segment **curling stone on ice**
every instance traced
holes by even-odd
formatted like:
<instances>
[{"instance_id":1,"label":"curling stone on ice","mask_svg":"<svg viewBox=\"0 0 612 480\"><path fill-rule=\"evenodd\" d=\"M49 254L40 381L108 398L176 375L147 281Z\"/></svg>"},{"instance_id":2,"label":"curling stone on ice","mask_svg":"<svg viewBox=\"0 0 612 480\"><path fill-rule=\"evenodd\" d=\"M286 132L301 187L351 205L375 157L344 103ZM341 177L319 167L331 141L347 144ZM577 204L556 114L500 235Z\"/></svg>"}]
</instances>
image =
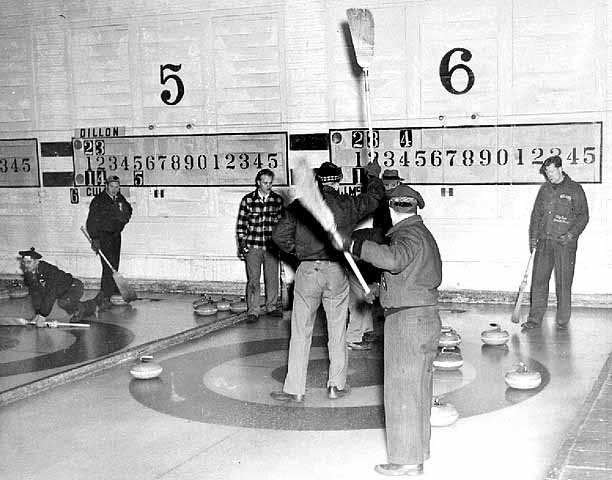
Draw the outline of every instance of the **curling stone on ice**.
<instances>
[{"instance_id":1,"label":"curling stone on ice","mask_svg":"<svg viewBox=\"0 0 612 480\"><path fill-rule=\"evenodd\" d=\"M443 347L439 353L436 356L433 362L434 367L439 370L455 370L460 368L463 364L463 358L459 350L455 347Z\"/></svg>"},{"instance_id":2,"label":"curling stone on ice","mask_svg":"<svg viewBox=\"0 0 612 480\"><path fill-rule=\"evenodd\" d=\"M536 371L530 371L526 365L520 362L516 370L507 372L505 375L505 382L509 387L523 390L537 388L541 383L542 379L540 373Z\"/></svg>"},{"instance_id":3,"label":"curling stone on ice","mask_svg":"<svg viewBox=\"0 0 612 480\"><path fill-rule=\"evenodd\" d=\"M196 315L203 316L208 316L215 315L218 311L218 310L217 306L213 303L204 303L195 307L194 308L194 312Z\"/></svg>"},{"instance_id":4,"label":"curling stone on ice","mask_svg":"<svg viewBox=\"0 0 612 480\"><path fill-rule=\"evenodd\" d=\"M509 334L506 330L502 330L500 325L496 323L490 323L489 325L491 328L482 332L481 337L482 342L487 345L503 345L507 343L509 339Z\"/></svg>"},{"instance_id":5,"label":"curling stone on ice","mask_svg":"<svg viewBox=\"0 0 612 480\"><path fill-rule=\"evenodd\" d=\"M9 297L13 299L22 298L27 297L29 293L28 289L22 284L20 282L16 281L15 281L8 290Z\"/></svg>"},{"instance_id":6,"label":"curling stone on ice","mask_svg":"<svg viewBox=\"0 0 612 480\"><path fill-rule=\"evenodd\" d=\"M461 336L456 331L456 330L449 326L442 326L438 344L441 347L453 347L458 346L461 342Z\"/></svg>"},{"instance_id":7,"label":"curling stone on ice","mask_svg":"<svg viewBox=\"0 0 612 480\"><path fill-rule=\"evenodd\" d=\"M234 313L239 313L246 312L247 310L247 306L246 302L242 297L241 299L237 301L230 304L230 310Z\"/></svg>"},{"instance_id":8,"label":"curling stone on ice","mask_svg":"<svg viewBox=\"0 0 612 480\"><path fill-rule=\"evenodd\" d=\"M138 379L152 379L158 377L162 372L163 368L158 364L152 361L153 357L151 356L142 356L139 362L134 365L130 370L130 374L134 377Z\"/></svg>"},{"instance_id":9,"label":"curling stone on ice","mask_svg":"<svg viewBox=\"0 0 612 480\"><path fill-rule=\"evenodd\" d=\"M437 427L441 427L448 426L456 422L460 416L454 405L443 401L437 397L433 397L430 421L432 426Z\"/></svg>"},{"instance_id":10,"label":"curling stone on ice","mask_svg":"<svg viewBox=\"0 0 612 480\"><path fill-rule=\"evenodd\" d=\"M209 296L205 294L204 294L199 298L197 299L192 302L192 305L194 309L201 305L209 303L211 303L211 300Z\"/></svg>"},{"instance_id":11,"label":"curling stone on ice","mask_svg":"<svg viewBox=\"0 0 612 480\"><path fill-rule=\"evenodd\" d=\"M120 294L115 294L110 297L110 300L111 304L116 305L126 305L127 303Z\"/></svg>"},{"instance_id":12,"label":"curling stone on ice","mask_svg":"<svg viewBox=\"0 0 612 480\"><path fill-rule=\"evenodd\" d=\"M215 302L215 306L217 307L218 311L229 311L230 309L231 301L227 299L223 298L221 298L221 299Z\"/></svg>"}]
</instances>

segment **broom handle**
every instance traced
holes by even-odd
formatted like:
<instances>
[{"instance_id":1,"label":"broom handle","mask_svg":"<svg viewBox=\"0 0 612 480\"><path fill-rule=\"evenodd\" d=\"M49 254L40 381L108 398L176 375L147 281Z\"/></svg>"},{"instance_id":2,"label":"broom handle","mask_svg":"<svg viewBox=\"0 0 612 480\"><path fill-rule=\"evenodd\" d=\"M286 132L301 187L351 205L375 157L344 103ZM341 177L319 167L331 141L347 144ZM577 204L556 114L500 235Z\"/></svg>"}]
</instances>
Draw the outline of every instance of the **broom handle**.
<instances>
[{"instance_id":1,"label":"broom handle","mask_svg":"<svg viewBox=\"0 0 612 480\"><path fill-rule=\"evenodd\" d=\"M363 289L364 289L366 295L370 293L370 289L365 280L354 260L352 256L348 251L344 250L343 252L345 257ZM342 239L338 231L335 228L332 234L334 239L338 245L343 245Z\"/></svg>"},{"instance_id":2,"label":"broom handle","mask_svg":"<svg viewBox=\"0 0 612 480\"><path fill-rule=\"evenodd\" d=\"M369 69L364 67L365 92L366 108L366 112L368 131L369 140L368 144L370 156L370 163L375 161L373 145L374 141L373 134L372 122L371 105L370 97L369 74Z\"/></svg>"},{"instance_id":3,"label":"broom handle","mask_svg":"<svg viewBox=\"0 0 612 480\"><path fill-rule=\"evenodd\" d=\"M116 273L116 271L109 261L100 249L97 249L97 252L105 262L112 271L114 273ZM86 230L82 225L80 228L83 233L89 242L93 245L92 241L89 235Z\"/></svg>"}]
</instances>

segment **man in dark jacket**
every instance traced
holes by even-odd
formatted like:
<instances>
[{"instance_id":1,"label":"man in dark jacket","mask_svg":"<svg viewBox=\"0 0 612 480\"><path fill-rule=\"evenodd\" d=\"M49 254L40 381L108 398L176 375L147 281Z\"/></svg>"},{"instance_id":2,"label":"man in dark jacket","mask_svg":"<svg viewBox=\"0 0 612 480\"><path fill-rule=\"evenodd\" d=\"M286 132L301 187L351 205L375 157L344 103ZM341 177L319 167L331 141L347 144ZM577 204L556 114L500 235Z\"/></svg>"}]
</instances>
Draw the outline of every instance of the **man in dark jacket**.
<instances>
[{"instance_id":1,"label":"man in dark jacket","mask_svg":"<svg viewBox=\"0 0 612 480\"><path fill-rule=\"evenodd\" d=\"M533 264L530 309L527 321L521 325L525 329L540 328L548 303L549 283L553 268L555 272L555 288L557 300L556 323L558 329L566 329L571 315L571 289L573 280L578 238L585 228L589 220L588 204L582 187L563 172L561 157L552 155L544 161L540 170L547 180L541 187L538 193L532 210L529 231L529 243L530 251L536 250Z\"/></svg>"},{"instance_id":2,"label":"man in dark jacket","mask_svg":"<svg viewBox=\"0 0 612 480\"><path fill-rule=\"evenodd\" d=\"M380 287L380 301L385 313L384 338L384 397L388 458L389 463L377 465L374 469L379 473L390 476L405 475L417 475L423 472L423 461L429 457L430 434L431 430L430 418L433 390L433 361L436 354L441 325L438 309L438 288L442 279L442 264L437 243L417 212L417 208L424 208L424 202L420 194L407 185L402 184L387 193L393 226L388 233L389 245L354 238L349 249L355 255L384 271Z\"/></svg>"},{"instance_id":3,"label":"man in dark jacket","mask_svg":"<svg viewBox=\"0 0 612 480\"><path fill-rule=\"evenodd\" d=\"M21 268L23 272L24 282L29 291L35 315L33 319L40 328L45 326L47 317L50 313L55 302L71 316L71 321L80 322L83 318L94 314L96 310L95 300L80 302L84 289L83 283L78 279L51 264L41 260L42 256L33 247L29 250L20 251L21 259Z\"/></svg>"},{"instance_id":4,"label":"man in dark jacket","mask_svg":"<svg viewBox=\"0 0 612 480\"><path fill-rule=\"evenodd\" d=\"M87 231L92 240L92 249L97 253L100 249L115 269L119 269L121 246L121 232L132 216L132 208L130 204L120 192L120 179L116 176L112 176L106 179L106 188L92 199L86 224ZM100 310L105 310L111 307L110 296L119 294L119 290L113 278L113 273L110 267L100 258L102 269L100 292L97 297Z\"/></svg>"},{"instance_id":5,"label":"man in dark jacket","mask_svg":"<svg viewBox=\"0 0 612 480\"><path fill-rule=\"evenodd\" d=\"M323 304L327 320L329 358L330 362L327 385L328 398L335 399L347 394L347 364L348 354L345 340L348 303L349 284L342 254L334 248L329 236L311 215L300 205L299 201L293 201L273 231L272 240L286 253L296 255L301 263L296 270L289 350L288 370L282 391L270 393L273 399L284 402L303 402L305 393L308 362L314 324L319 306ZM339 183L342 177L342 169L330 162L325 162L319 168L317 174L323 196L332 213L339 232L347 237L359 221L374 211L385 193L379 177L381 167L376 163L371 163L366 166L368 177L367 191L357 196L338 193Z\"/></svg>"}]
</instances>

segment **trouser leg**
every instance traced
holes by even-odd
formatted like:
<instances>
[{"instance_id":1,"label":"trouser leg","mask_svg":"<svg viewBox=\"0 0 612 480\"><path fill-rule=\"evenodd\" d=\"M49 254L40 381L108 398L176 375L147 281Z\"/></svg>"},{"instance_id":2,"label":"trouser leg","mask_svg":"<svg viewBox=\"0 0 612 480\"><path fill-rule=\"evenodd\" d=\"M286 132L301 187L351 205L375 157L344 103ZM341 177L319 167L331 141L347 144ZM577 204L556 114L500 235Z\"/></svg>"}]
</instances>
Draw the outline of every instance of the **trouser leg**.
<instances>
[{"instance_id":1,"label":"trouser leg","mask_svg":"<svg viewBox=\"0 0 612 480\"><path fill-rule=\"evenodd\" d=\"M305 393L307 372L313 329L318 308L321 301L321 289L319 279L320 274L310 262L303 262L298 268L296 272L293 308L291 318L291 334L289 346L288 369L284 384L283 391L291 394L300 395Z\"/></svg>"},{"instance_id":2,"label":"trouser leg","mask_svg":"<svg viewBox=\"0 0 612 480\"><path fill-rule=\"evenodd\" d=\"M538 243L532 271L531 294L530 307L528 320L537 324L541 324L548 305L549 284L554 264L554 255L551 241L542 239Z\"/></svg>"},{"instance_id":3,"label":"trouser leg","mask_svg":"<svg viewBox=\"0 0 612 480\"><path fill-rule=\"evenodd\" d=\"M264 262L264 255L265 251L262 249L252 247L246 254L245 258L247 278L246 294L247 308L247 314L259 316L260 310L260 283L262 263Z\"/></svg>"},{"instance_id":4,"label":"trouser leg","mask_svg":"<svg viewBox=\"0 0 612 480\"><path fill-rule=\"evenodd\" d=\"M60 296L57 300L57 305L66 311L67 313L72 314L77 311L80 299L84 292L84 288L83 284L79 279L73 278L72 284L69 289Z\"/></svg>"},{"instance_id":5,"label":"trouser leg","mask_svg":"<svg viewBox=\"0 0 612 480\"><path fill-rule=\"evenodd\" d=\"M571 314L571 294L574 272L577 246L576 241L566 245L557 245L555 249L555 286L557 302L556 321L558 324L565 325L569 322Z\"/></svg>"},{"instance_id":6,"label":"trouser leg","mask_svg":"<svg viewBox=\"0 0 612 480\"><path fill-rule=\"evenodd\" d=\"M121 234L105 234L100 236L100 249L115 270L119 269L121 245ZM100 258L102 267L101 290L102 299L107 299L114 295L119 293L118 288L113 278L113 271L101 257Z\"/></svg>"},{"instance_id":7,"label":"trouser leg","mask_svg":"<svg viewBox=\"0 0 612 480\"><path fill-rule=\"evenodd\" d=\"M425 307L401 311L385 318L384 351L384 396L388 459L389 463L414 465L422 464L429 451L430 434L431 428L430 421L433 369L432 364L435 354L441 326L436 307Z\"/></svg>"},{"instance_id":8,"label":"trouser leg","mask_svg":"<svg viewBox=\"0 0 612 480\"><path fill-rule=\"evenodd\" d=\"M326 268L326 287L323 292L323 306L327 317L328 349L330 362L327 386L335 386L342 390L346 384L348 369L348 351L346 347L346 324L348 312L349 285L346 271L339 263L329 263Z\"/></svg>"},{"instance_id":9,"label":"trouser leg","mask_svg":"<svg viewBox=\"0 0 612 480\"><path fill-rule=\"evenodd\" d=\"M365 293L356 276L351 273L348 274L349 284L349 299L348 303L349 315L346 337L346 342L361 342L365 333L373 330L372 305L364 301Z\"/></svg>"},{"instance_id":10,"label":"trouser leg","mask_svg":"<svg viewBox=\"0 0 612 480\"><path fill-rule=\"evenodd\" d=\"M279 261L277 257L266 250L264 256L264 280L266 295L266 311L269 312L276 310L278 305L279 285Z\"/></svg>"}]
</instances>

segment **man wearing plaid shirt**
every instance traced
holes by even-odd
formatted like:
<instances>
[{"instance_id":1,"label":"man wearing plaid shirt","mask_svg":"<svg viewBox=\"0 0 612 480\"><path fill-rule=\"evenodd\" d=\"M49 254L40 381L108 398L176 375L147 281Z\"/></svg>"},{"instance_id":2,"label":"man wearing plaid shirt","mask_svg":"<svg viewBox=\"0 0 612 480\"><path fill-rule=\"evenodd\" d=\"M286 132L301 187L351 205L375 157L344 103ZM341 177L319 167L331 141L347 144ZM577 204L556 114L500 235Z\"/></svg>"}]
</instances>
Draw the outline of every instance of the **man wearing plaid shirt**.
<instances>
[{"instance_id":1,"label":"man wearing plaid shirt","mask_svg":"<svg viewBox=\"0 0 612 480\"><path fill-rule=\"evenodd\" d=\"M272 230L282 215L283 205L283 198L271 190L275 173L268 169L262 169L257 173L256 180L257 188L252 192L244 196L240 204L236 230L240 257L245 259L247 276L246 298L247 304L247 323L255 323L258 319L260 312L260 286L261 268L263 263L265 289L266 293L266 312L275 315L283 314L277 310L279 279L279 267L278 258L270 252L269 248L271 241Z\"/></svg>"}]
</instances>

